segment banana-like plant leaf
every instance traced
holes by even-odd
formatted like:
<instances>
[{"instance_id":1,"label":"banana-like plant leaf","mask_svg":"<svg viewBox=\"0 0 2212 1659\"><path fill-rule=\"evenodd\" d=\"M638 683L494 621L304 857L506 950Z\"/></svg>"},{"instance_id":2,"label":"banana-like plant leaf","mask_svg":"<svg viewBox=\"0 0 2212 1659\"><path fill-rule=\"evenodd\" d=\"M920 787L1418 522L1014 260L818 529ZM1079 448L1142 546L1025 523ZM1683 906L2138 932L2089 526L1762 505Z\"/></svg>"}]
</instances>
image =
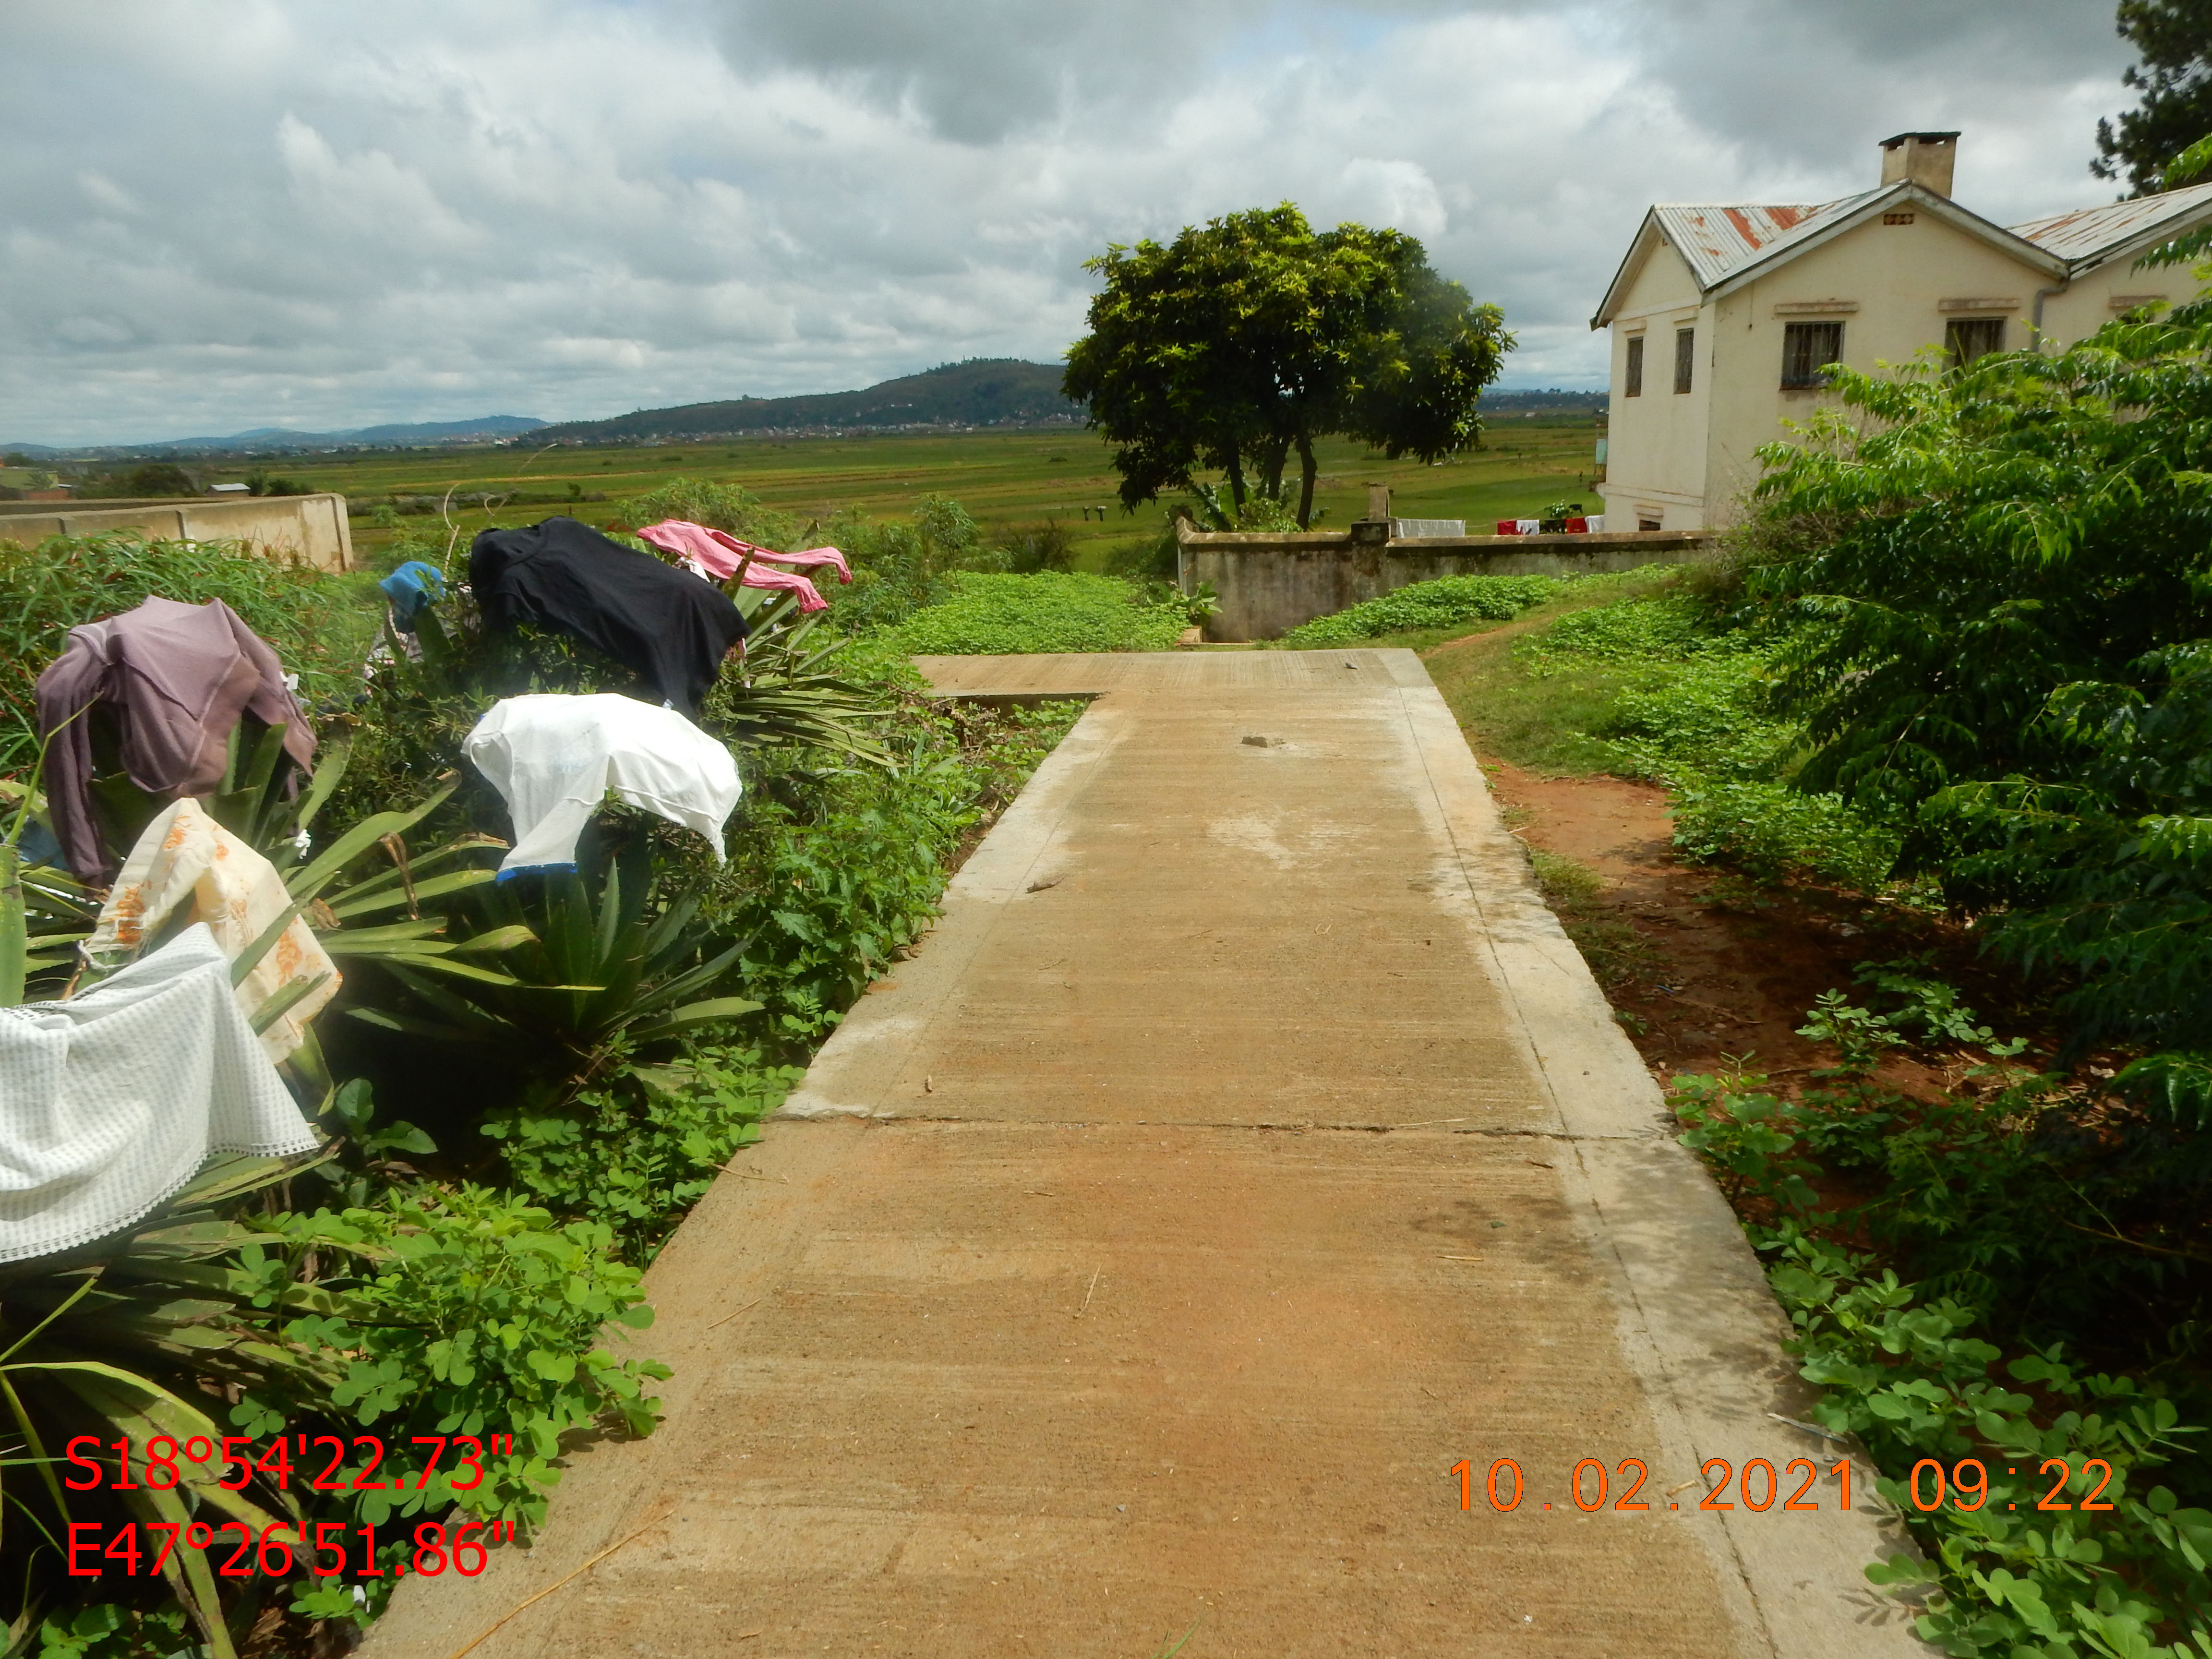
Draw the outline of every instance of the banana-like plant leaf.
<instances>
[{"instance_id":1,"label":"banana-like plant leaf","mask_svg":"<svg viewBox=\"0 0 2212 1659\"><path fill-rule=\"evenodd\" d=\"M726 997L691 1003L672 1010L660 1020L648 1026L630 1028L629 1035L635 1042L647 1042L672 1036L699 1026L718 1023L761 1010L764 1004L744 998Z\"/></svg>"},{"instance_id":2,"label":"banana-like plant leaf","mask_svg":"<svg viewBox=\"0 0 2212 1659\"><path fill-rule=\"evenodd\" d=\"M329 981L331 975L324 972L307 980L295 981L286 984L254 1012L249 1021L251 1028L257 1036L264 1033L295 1006L312 994Z\"/></svg>"},{"instance_id":3,"label":"banana-like plant leaf","mask_svg":"<svg viewBox=\"0 0 2212 1659\"><path fill-rule=\"evenodd\" d=\"M503 952L537 941L537 936L526 924L514 924L495 928L452 944L453 951L464 953Z\"/></svg>"},{"instance_id":4,"label":"banana-like plant leaf","mask_svg":"<svg viewBox=\"0 0 2212 1659\"><path fill-rule=\"evenodd\" d=\"M356 952L377 949L392 943L430 939L444 932L447 923L442 917L394 923L373 927L350 928L322 933L321 941L326 949L341 948Z\"/></svg>"},{"instance_id":5,"label":"banana-like plant leaf","mask_svg":"<svg viewBox=\"0 0 2212 1659\"><path fill-rule=\"evenodd\" d=\"M409 896L395 881L391 890L356 896L357 890L350 889L327 907L341 921L406 905ZM496 871L489 869L470 869L414 883L414 896L418 902L456 893L496 879Z\"/></svg>"},{"instance_id":6,"label":"banana-like plant leaf","mask_svg":"<svg viewBox=\"0 0 2212 1659\"><path fill-rule=\"evenodd\" d=\"M403 834L443 803L458 787L459 780L449 775L449 781L412 809L374 814L352 828L309 864L289 878L286 885L295 898L302 902L314 898L349 863L386 835Z\"/></svg>"},{"instance_id":7,"label":"banana-like plant leaf","mask_svg":"<svg viewBox=\"0 0 2212 1659\"><path fill-rule=\"evenodd\" d=\"M315 770L300 800L294 823L295 833L304 833L311 827L320 810L337 787L349 765L352 738L342 735L325 742Z\"/></svg>"},{"instance_id":8,"label":"banana-like plant leaf","mask_svg":"<svg viewBox=\"0 0 2212 1659\"><path fill-rule=\"evenodd\" d=\"M21 1003L28 961L27 931L24 892L21 877L21 853L14 841L0 842L0 1006L13 1006Z\"/></svg>"}]
</instances>

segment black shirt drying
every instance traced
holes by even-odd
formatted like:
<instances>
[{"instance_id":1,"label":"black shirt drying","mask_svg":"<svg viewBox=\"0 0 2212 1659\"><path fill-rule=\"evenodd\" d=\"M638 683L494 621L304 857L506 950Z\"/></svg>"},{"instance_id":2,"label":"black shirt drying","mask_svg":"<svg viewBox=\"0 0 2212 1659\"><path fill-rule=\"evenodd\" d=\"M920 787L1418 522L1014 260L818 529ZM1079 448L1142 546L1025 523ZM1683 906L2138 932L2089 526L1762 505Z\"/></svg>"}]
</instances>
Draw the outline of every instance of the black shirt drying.
<instances>
[{"instance_id":1,"label":"black shirt drying","mask_svg":"<svg viewBox=\"0 0 2212 1659\"><path fill-rule=\"evenodd\" d=\"M474 538L470 561L471 586L488 626L505 631L523 622L566 633L636 672L658 695L695 720L730 647L745 636L747 627L737 607L725 593L707 580L618 544L574 519L556 515L532 526L485 531Z\"/></svg>"}]
</instances>

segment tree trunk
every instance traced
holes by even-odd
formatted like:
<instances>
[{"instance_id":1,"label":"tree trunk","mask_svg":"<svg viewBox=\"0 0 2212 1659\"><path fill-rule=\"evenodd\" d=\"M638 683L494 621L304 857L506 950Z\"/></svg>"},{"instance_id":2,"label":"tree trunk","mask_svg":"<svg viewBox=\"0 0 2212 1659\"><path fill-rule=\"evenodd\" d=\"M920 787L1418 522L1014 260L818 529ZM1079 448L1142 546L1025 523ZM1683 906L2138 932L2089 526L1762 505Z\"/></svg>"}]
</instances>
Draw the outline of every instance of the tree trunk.
<instances>
[{"instance_id":1,"label":"tree trunk","mask_svg":"<svg viewBox=\"0 0 2212 1659\"><path fill-rule=\"evenodd\" d=\"M1262 489L1271 501L1279 502L1282 492L1282 477L1286 447L1279 441L1272 441L1262 448L1260 457Z\"/></svg>"},{"instance_id":2,"label":"tree trunk","mask_svg":"<svg viewBox=\"0 0 2212 1659\"><path fill-rule=\"evenodd\" d=\"M1240 516L1245 505L1247 493L1241 454L1236 447L1231 447L1228 452L1226 471L1231 489L1234 509Z\"/></svg>"},{"instance_id":3,"label":"tree trunk","mask_svg":"<svg viewBox=\"0 0 2212 1659\"><path fill-rule=\"evenodd\" d=\"M1317 465L1310 435L1301 430L1296 441L1300 459L1302 477L1301 492L1296 522L1302 532L1310 526L1317 474Z\"/></svg>"}]
</instances>

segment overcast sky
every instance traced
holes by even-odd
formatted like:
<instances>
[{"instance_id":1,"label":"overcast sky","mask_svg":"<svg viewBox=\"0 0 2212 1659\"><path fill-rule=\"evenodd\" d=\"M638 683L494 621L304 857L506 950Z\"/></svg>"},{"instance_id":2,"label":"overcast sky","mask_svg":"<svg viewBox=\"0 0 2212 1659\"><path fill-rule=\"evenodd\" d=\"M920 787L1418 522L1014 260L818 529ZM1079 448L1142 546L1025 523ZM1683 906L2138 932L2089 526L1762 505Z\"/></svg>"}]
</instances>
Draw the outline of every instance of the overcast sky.
<instances>
[{"instance_id":1,"label":"overcast sky","mask_svg":"<svg viewBox=\"0 0 2212 1659\"><path fill-rule=\"evenodd\" d=\"M1291 198L1316 221L1389 224L1423 239L1437 267L1502 307L1520 339L1505 385L1599 385L1604 358L1586 322L1647 204L1656 200L1821 201L1875 183L1877 139L1906 128L1963 128L1957 197L2002 223L2112 196L2087 173L2096 117L2126 106L2111 0L9 0L0 17L9 70L0 130L0 440L107 444L279 425L315 429L503 413L580 419L706 398L845 389L967 356L1054 360L1081 332L1089 255L1227 211Z\"/></svg>"}]
</instances>

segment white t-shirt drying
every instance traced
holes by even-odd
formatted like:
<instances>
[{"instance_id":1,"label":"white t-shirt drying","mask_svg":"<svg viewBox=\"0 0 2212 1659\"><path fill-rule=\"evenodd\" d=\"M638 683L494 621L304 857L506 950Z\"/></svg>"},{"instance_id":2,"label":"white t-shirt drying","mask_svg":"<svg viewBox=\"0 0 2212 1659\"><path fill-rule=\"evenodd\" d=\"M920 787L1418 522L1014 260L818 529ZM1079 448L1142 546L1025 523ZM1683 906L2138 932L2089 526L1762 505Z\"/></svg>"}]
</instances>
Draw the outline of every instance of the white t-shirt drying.
<instances>
[{"instance_id":1,"label":"white t-shirt drying","mask_svg":"<svg viewBox=\"0 0 2212 1659\"><path fill-rule=\"evenodd\" d=\"M616 694L579 695L538 694L502 700L486 714L464 742L464 755L500 790L514 820L515 843L500 866L501 878L526 870L574 868L577 838L607 793L696 831L721 859L723 827L739 799L742 783L728 749L676 711Z\"/></svg>"}]
</instances>

